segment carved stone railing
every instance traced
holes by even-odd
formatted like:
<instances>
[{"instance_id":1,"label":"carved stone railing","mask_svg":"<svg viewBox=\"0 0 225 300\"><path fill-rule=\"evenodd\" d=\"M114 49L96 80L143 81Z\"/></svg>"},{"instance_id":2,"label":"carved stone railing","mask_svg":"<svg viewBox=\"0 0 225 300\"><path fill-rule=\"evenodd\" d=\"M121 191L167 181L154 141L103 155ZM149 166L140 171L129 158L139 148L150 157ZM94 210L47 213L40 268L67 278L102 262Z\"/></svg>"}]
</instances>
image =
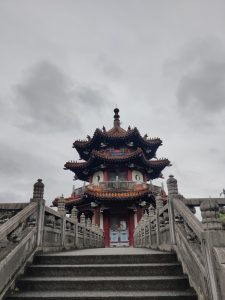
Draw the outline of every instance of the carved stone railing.
<instances>
[{"instance_id":1,"label":"carved stone railing","mask_svg":"<svg viewBox=\"0 0 225 300\"><path fill-rule=\"evenodd\" d=\"M86 220L84 214L81 215L79 224L77 217L77 211L75 207L72 210L70 217L66 216L65 204L63 196L59 199L58 212L46 206L43 198L44 186L40 178L34 186L33 198L30 201L30 203L0 204L1 219L0 230L0 298L1 300L7 290L14 285L15 279L18 274L24 271L25 265L32 260L33 256L36 252L60 251L64 249L74 249L87 248L104 247L104 239L103 232L97 225L92 225L90 219Z\"/></svg>"},{"instance_id":2,"label":"carved stone railing","mask_svg":"<svg viewBox=\"0 0 225 300\"><path fill-rule=\"evenodd\" d=\"M163 250L171 250L176 251L178 258L181 262L185 273L187 273L191 284L195 289L200 300L220 300L225 299L224 283L225 281L225 232L224 224L220 221L219 216L220 207L225 206L225 199L202 198L198 199L186 199L182 196L178 194L177 181L171 175L167 182L168 186L168 204L163 206L162 200L160 196L156 197L156 208L151 205L135 229L134 239L136 247L146 247ZM202 218L201 223L195 216L195 206L200 206Z\"/></svg>"}]
</instances>

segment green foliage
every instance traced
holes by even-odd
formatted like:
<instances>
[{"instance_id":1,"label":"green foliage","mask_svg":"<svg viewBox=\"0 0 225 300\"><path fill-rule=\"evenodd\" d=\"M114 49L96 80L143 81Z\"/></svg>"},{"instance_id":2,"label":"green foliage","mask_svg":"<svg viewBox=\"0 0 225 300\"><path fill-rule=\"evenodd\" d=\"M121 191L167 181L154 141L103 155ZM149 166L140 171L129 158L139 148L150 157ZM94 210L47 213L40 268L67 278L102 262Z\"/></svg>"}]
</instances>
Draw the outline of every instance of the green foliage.
<instances>
[{"instance_id":1,"label":"green foliage","mask_svg":"<svg viewBox=\"0 0 225 300\"><path fill-rule=\"evenodd\" d=\"M224 222L225 222L225 214L224 213L220 213L219 219Z\"/></svg>"}]
</instances>

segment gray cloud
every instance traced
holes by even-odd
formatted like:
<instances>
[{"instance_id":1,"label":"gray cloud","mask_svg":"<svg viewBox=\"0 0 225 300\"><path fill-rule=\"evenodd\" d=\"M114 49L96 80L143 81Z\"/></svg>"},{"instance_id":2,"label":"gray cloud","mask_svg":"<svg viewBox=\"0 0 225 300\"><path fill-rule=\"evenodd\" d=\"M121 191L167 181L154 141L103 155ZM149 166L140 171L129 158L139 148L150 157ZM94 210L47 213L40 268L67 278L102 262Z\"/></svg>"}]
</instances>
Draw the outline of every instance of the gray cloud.
<instances>
[{"instance_id":1,"label":"gray cloud","mask_svg":"<svg viewBox=\"0 0 225 300\"><path fill-rule=\"evenodd\" d=\"M201 117L205 118L204 114L212 114L220 112L225 109L225 56L223 63L215 61L205 61L200 64L197 70L193 71L188 74L184 75L181 79L178 86L177 95L178 100L179 104L181 110L190 115L201 112Z\"/></svg>"},{"instance_id":2,"label":"gray cloud","mask_svg":"<svg viewBox=\"0 0 225 300\"><path fill-rule=\"evenodd\" d=\"M17 111L21 117L19 125L23 127L35 129L39 131L47 131L62 130L72 128L82 129L81 128L80 112L89 108L94 109L93 108L100 112L102 107L108 100L102 95L100 90L95 87L82 85L75 83L55 65L47 61L41 61L31 68L29 75L22 83L16 85L14 89L15 94L14 103Z\"/></svg>"},{"instance_id":3,"label":"gray cloud","mask_svg":"<svg viewBox=\"0 0 225 300\"><path fill-rule=\"evenodd\" d=\"M28 176L32 174L42 174L44 170L48 170L51 166L51 162L47 161L42 157L38 157L37 155L30 151L22 150L12 146L7 145L2 143L0 149L0 163L1 167L0 170L0 174L5 177L5 178L9 176L12 178L17 178L18 176L22 176L26 175Z\"/></svg>"},{"instance_id":4,"label":"gray cloud","mask_svg":"<svg viewBox=\"0 0 225 300\"><path fill-rule=\"evenodd\" d=\"M221 42L217 39L207 39L203 40L197 40L187 46L176 60L174 60L167 65L167 73L169 69L169 74L173 74L178 81L176 94L179 111L193 123L210 125L212 122L212 116L223 113L225 109L225 48Z\"/></svg>"},{"instance_id":5,"label":"gray cloud","mask_svg":"<svg viewBox=\"0 0 225 300\"><path fill-rule=\"evenodd\" d=\"M106 56L108 55L102 55L98 57L96 61L96 67L100 69L104 75L108 77L113 80L117 80L119 79L121 80L123 72L119 65L112 61Z\"/></svg>"}]
</instances>

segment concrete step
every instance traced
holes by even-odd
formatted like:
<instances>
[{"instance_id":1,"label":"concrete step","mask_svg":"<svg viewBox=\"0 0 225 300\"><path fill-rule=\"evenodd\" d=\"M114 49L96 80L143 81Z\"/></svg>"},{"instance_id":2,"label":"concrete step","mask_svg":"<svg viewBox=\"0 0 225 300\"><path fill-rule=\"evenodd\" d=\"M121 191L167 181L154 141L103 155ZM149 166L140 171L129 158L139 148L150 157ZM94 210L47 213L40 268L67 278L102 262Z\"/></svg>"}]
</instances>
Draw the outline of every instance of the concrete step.
<instances>
[{"instance_id":1,"label":"concrete step","mask_svg":"<svg viewBox=\"0 0 225 300\"><path fill-rule=\"evenodd\" d=\"M190 289L185 291L131 291L133 292L127 291L108 291L104 292L100 291L96 292L91 291L87 291L83 292L79 291L78 292L74 291L68 292L69 291L59 292L61 291L45 292L40 291L34 292L18 292L14 294L7 297L7 300L19 299L22 300L83 300L126 300L130 299L137 300L175 300L173 299L182 300L197 300L197 297L193 291Z\"/></svg>"},{"instance_id":2,"label":"concrete step","mask_svg":"<svg viewBox=\"0 0 225 300\"><path fill-rule=\"evenodd\" d=\"M114 277L102 277L97 277L23 277L17 281L16 285L19 290L28 291L86 291L84 290L93 291L149 291L164 290L171 291L175 290L179 291L188 289L189 285L188 280L186 276L129 276L124 277L120 276Z\"/></svg>"},{"instance_id":3,"label":"concrete step","mask_svg":"<svg viewBox=\"0 0 225 300\"><path fill-rule=\"evenodd\" d=\"M166 253L168 252L162 253L145 254L141 254L133 255L134 254L126 255L81 255L79 256L75 255L73 256L64 254L64 255L51 254L37 255L34 260L34 264L53 264L72 265L83 264L81 265L88 264L121 264L144 263L162 263L175 262L177 261L177 257L175 253Z\"/></svg>"},{"instance_id":4,"label":"concrete step","mask_svg":"<svg viewBox=\"0 0 225 300\"><path fill-rule=\"evenodd\" d=\"M65 276L124 276L141 276L172 275L182 275L182 269L181 265L177 262L173 262L171 263L159 263L137 264L105 264L99 265L95 264L81 265L58 265L60 264L50 265L45 264L43 265L30 265L27 269L26 274L30 276L41 276L45 277L58 276L62 277Z\"/></svg>"}]
</instances>

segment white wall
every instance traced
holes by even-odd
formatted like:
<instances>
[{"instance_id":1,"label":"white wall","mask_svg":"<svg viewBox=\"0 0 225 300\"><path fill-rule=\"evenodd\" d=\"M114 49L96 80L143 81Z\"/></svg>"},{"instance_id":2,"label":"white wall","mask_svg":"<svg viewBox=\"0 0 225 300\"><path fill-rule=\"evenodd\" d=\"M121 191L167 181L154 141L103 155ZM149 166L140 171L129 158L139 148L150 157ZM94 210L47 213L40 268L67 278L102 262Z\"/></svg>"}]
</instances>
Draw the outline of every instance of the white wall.
<instances>
[{"instance_id":1,"label":"white wall","mask_svg":"<svg viewBox=\"0 0 225 300\"><path fill-rule=\"evenodd\" d=\"M97 185L98 183L104 181L104 178L103 171L97 171L99 172L94 173L92 179L92 183Z\"/></svg>"},{"instance_id":2,"label":"white wall","mask_svg":"<svg viewBox=\"0 0 225 300\"><path fill-rule=\"evenodd\" d=\"M132 170L132 181L143 182L144 180L143 179L143 175L140 171L134 170Z\"/></svg>"}]
</instances>

